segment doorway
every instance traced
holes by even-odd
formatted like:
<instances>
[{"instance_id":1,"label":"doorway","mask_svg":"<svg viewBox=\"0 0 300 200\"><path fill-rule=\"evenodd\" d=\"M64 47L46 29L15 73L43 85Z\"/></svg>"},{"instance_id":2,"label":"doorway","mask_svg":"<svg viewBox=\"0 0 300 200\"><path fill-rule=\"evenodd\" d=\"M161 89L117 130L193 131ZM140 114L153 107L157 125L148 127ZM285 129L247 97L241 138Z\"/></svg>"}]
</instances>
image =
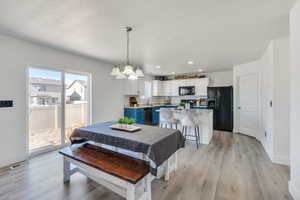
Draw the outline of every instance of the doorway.
<instances>
[{"instance_id":1,"label":"doorway","mask_svg":"<svg viewBox=\"0 0 300 200\"><path fill-rule=\"evenodd\" d=\"M245 134L250 136L257 137L257 133L258 129L259 121L258 122L259 116L259 103L258 99L259 95L258 74L246 74L248 75L243 75L238 77L238 94L237 103L238 125L238 132Z\"/></svg>"},{"instance_id":2,"label":"doorway","mask_svg":"<svg viewBox=\"0 0 300 200\"><path fill-rule=\"evenodd\" d=\"M54 70L50 70L41 68L29 68L28 73L28 129L29 137L28 147L30 153L40 152L54 149L69 143L69 137L74 129L89 124L91 120L90 117L90 75L85 73L77 73Z\"/></svg>"}]
</instances>

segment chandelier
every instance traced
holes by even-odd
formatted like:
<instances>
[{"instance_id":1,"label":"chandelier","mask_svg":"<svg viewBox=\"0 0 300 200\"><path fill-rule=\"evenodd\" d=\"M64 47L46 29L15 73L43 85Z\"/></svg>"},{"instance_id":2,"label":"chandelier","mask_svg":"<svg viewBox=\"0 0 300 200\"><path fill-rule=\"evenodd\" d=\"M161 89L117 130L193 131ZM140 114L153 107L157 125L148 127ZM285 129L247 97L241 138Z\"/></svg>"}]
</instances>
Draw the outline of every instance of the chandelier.
<instances>
[{"instance_id":1,"label":"chandelier","mask_svg":"<svg viewBox=\"0 0 300 200\"><path fill-rule=\"evenodd\" d=\"M111 76L115 76L117 80L118 79L125 79L127 78L131 80L135 80L139 78L140 77L144 77L144 74L142 70L138 67L134 68L130 63L129 58L129 42L130 42L129 38L129 34L132 30L132 27L127 26L125 28L127 36L126 61L126 65L124 66L119 67L115 66L110 74Z\"/></svg>"}]
</instances>

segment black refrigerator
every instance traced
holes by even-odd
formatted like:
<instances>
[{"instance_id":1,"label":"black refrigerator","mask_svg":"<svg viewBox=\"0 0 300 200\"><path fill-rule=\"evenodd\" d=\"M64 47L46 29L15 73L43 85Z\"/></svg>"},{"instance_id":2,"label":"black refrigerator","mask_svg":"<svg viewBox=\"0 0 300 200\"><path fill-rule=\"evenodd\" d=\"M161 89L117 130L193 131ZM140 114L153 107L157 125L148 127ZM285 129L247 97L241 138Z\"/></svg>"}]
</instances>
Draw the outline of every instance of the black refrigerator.
<instances>
[{"instance_id":1,"label":"black refrigerator","mask_svg":"<svg viewBox=\"0 0 300 200\"><path fill-rule=\"evenodd\" d=\"M213 109L213 126L215 130L219 130L230 131L232 132L233 128L233 89L232 85L227 87L208 87L207 90L208 100L207 98L208 107L209 109Z\"/></svg>"}]
</instances>

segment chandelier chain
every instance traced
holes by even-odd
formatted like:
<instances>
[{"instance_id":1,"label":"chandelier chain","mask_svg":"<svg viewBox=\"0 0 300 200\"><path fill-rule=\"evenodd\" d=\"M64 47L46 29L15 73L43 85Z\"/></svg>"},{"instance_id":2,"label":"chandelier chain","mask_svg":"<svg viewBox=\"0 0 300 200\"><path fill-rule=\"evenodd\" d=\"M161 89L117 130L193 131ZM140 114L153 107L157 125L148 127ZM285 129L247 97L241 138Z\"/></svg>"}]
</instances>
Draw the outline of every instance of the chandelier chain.
<instances>
[{"instance_id":1,"label":"chandelier chain","mask_svg":"<svg viewBox=\"0 0 300 200\"><path fill-rule=\"evenodd\" d=\"M129 36L129 32L133 30L132 29L131 27L126 27L127 37L127 57L126 55L127 61L127 65L131 64L130 63L129 58L129 49L130 51L129 46L130 39Z\"/></svg>"}]
</instances>

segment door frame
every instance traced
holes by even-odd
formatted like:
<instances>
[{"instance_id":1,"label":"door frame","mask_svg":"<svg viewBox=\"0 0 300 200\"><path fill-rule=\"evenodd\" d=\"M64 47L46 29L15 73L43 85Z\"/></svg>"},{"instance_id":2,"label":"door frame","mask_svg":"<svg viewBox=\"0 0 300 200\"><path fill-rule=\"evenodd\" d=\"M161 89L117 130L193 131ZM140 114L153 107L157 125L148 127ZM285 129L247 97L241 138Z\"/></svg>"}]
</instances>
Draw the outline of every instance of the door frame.
<instances>
[{"instance_id":1,"label":"door frame","mask_svg":"<svg viewBox=\"0 0 300 200\"><path fill-rule=\"evenodd\" d=\"M244 133L240 132L240 113L238 108L240 103L239 100L239 95L240 79L241 77L255 75L257 80L257 114L256 112L257 118L257 130L252 135L252 136L258 139L259 139L260 123L261 118L260 107L260 74L255 72L251 73L240 74L236 76L235 77L235 89L234 94L235 98L234 111L235 116L234 129L235 132ZM246 135L251 136L251 135L245 134Z\"/></svg>"},{"instance_id":2,"label":"door frame","mask_svg":"<svg viewBox=\"0 0 300 200\"><path fill-rule=\"evenodd\" d=\"M67 73L71 73L75 74L84 75L88 77L88 113L89 111L88 118L89 125L92 121L92 74L88 72L84 72L56 67L51 67L43 65L44 66L38 65L29 65L26 69L26 84L25 88L26 92L26 107L25 111L26 115L26 153L28 157L33 157L37 155L56 150L64 147L70 144L71 143L66 143L64 138L65 134L65 74ZM30 101L30 97L29 96L30 92L29 83L30 85L29 70L32 69L37 69L53 71L60 72L61 74L61 80L62 84L61 91L61 103L62 101L61 108L62 108L61 115L61 143L60 145L52 146L48 146L39 148L32 151L29 150L29 136L30 132L29 127L29 119L30 109L29 105Z\"/></svg>"}]
</instances>

